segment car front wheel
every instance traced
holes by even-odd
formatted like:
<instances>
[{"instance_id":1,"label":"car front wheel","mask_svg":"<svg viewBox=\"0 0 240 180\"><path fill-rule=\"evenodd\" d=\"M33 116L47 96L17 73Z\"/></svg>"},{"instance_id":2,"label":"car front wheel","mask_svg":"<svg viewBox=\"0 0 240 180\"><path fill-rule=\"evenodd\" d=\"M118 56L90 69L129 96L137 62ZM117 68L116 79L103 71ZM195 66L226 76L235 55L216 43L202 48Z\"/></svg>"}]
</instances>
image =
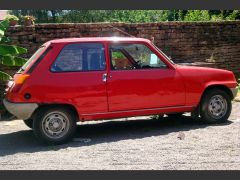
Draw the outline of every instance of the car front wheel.
<instances>
[{"instance_id":1,"label":"car front wheel","mask_svg":"<svg viewBox=\"0 0 240 180\"><path fill-rule=\"evenodd\" d=\"M33 129L36 136L41 141L46 144L61 144L71 140L75 132L76 128L76 119L73 112L70 109L66 108L44 108L40 110L39 110L34 119L33 124Z\"/></svg>"},{"instance_id":2,"label":"car front wheel","mask_svg":"<svg viewBox=\"0 0 240 180\"><path fill-rule=\"evenodd\" d=\"M200 115L203 121L207 123L219 123L226 122L228 118L230 115L232 107L231 101L231 97L224 91L220 89L212 89L205 93L203 96L200 108Z\"/></svg>"}]
</instances>

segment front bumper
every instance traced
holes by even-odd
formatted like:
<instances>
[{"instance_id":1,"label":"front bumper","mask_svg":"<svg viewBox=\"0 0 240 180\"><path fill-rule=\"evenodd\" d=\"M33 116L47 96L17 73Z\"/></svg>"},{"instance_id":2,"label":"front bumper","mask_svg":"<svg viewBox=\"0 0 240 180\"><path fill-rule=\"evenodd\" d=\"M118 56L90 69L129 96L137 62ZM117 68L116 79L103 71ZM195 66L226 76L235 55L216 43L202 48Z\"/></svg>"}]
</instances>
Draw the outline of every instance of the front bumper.
<instances>
[{"instance_id":1,"label":"front bumper","mask_svg":"<svg viewBox=\"0 0 240 180\"><path fill-rule=\"evenodd\" d=\"M4 99L3 102L3 103L5 107L10 113L14 115L18 118L24 120L28 119L32 116L33 112L37 109L38 105L39 104L33 103L14 103L7 101L9 100Z\"/></svg>"},{"instance_id":2,"label":"front bumper","mask_svg":"<svg viewBox=\"0 0 240 180\"><path fill-rule=\"evenodd\" d=\"M233 95L233 99L237 96L238 88L237 87L235 88L230 88L230 90L231 90Z\"/></svg>"}]
</instances>

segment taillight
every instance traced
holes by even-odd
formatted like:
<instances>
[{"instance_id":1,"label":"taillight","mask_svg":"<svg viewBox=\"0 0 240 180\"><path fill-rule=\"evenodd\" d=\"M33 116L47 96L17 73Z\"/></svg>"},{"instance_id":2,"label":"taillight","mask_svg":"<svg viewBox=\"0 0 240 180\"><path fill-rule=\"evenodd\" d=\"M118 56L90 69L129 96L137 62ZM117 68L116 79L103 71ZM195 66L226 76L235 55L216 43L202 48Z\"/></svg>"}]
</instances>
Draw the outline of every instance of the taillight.
<instances>
[{"instance_id":1,"label":"taillight","mask_svg":"<svg viewBox=\"0 0 240 180\"><path fill-rule=\"evenodd\" d=\"M13 92L18 92L22 86L30 76L29 74L15 74L14 77L14 84L12 89L10 90Z\"/></svg>"},{"instance_id":2,"label":"taillight","mask_svg":"<svg viewBox=\"0 0 240 180\"><path fill-rule=\"evenodd\" d=\"M14 77L14 83L17 84L22 84L20 85L24 84L24 82L28 79L30 75L28 74L16 74Z\"/></svg>"}]
</instances>

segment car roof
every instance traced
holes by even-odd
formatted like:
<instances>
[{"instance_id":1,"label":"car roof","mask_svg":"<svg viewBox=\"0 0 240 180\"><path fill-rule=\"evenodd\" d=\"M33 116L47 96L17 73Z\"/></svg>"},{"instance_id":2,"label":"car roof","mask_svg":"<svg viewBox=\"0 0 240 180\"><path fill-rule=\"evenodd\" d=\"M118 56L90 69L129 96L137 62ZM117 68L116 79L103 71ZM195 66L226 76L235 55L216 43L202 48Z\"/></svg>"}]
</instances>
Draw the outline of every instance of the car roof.
<instances>
[{"instance_id":1,"label":"car roof","mask_svg":"<svg viewBox=\"0 0 240 180\"><path fill-rule=\"evenodd\" d=\"M46 42L49 43L63 43L80 42L117 42L115 41L120 42L130 42L128 41L135 42L145 42L149 43L150 41L150 40L142 38L128 37L84 37L82 38L69 38L57 39Z\"/></svg>"}]
</instances>

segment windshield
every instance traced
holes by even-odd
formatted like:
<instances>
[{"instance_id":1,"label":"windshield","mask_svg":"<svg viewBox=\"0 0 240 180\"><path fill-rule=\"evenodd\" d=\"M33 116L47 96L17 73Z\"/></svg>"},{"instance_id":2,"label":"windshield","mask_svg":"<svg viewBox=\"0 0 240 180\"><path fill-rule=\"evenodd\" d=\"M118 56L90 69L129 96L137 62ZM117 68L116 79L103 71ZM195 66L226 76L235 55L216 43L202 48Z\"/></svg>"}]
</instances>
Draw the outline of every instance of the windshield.
<instances>
[{"instance_id":1,"label":"windshield","mask_svg":"<svg viewBox=\"0 0 240 180\"><path fill-rule=\"evenodd\" d=\"M175 64L168 56L159 49L156 45L152 43L153 46L166 58L170 63Z\"/></svg>"},{"instance_id":2,"label":"windshield","mask_svg":"<svg viewBox=\"0 0 240 180\"><path fill-rule=\"evenodd\" d=\"M41 46L31 57L20 69L17 73L21 73L26 70L29 66L30 64L31 66L32 62L36 60L43 52L45 50L45 46Z\"/></svg>"}]
</instances>

